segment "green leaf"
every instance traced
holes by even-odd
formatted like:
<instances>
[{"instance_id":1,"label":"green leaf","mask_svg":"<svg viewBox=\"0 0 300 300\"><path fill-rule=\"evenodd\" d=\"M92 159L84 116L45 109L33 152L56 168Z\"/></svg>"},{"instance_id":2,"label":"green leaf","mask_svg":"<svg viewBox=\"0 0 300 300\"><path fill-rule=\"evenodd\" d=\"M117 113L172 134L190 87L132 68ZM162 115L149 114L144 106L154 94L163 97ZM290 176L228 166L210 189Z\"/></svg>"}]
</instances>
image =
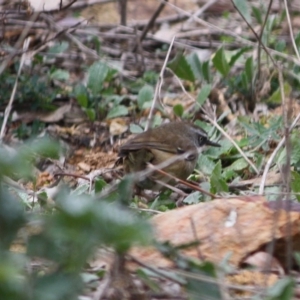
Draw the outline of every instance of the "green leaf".
<instances>
[{"instance_id":1,"label":"green leaf","mask_svg":"<svg viewBox=\"0 0 300 300\"><path fill-rule=\"evenodd\" d=\"M191 264L190 269L191 267L194 274L196 278L186 278L187 281L186 288L189 294L189 299L193 300L208 299L218 300L222 298L221 292L218 283L204 281L206 280L197 279L197 274L204 275L211 278L216 278L216 267L210 262L206 262L199 264Z\"/></svg>"},{"instance_id":2,"label":"green leaf","mask_svg":"<svg viewBox=\"0 0 300 300\"><path fill-rule=\"evenodd\" d=\"M33 141L29 142L13 151L8 151L4 148L0 146L0 180L2 175L14 178L20 178L25 179L32 178L32 165L34 161L38 156L54 158L58 158L59 147L58 143L51 140L47 138L42 138L40 139L36 139Z\"/></svg>"},{"instance_id":3,"label":"green leaf","mask_svg":"<svg viewBox=\"0 0 300 300\"><path fill-rule=\"evenodd\" d=\"M184 57L182 53L177 53L174 59L168 63L167 67L171 69L178 77L184 80L186 80L194 82L195 78L194 74L191 67L188 62L186 58Z\"/></svg>"},{"instance_id":4,"label":"green leaf","mask_svg":"<svg viewBox=\"0 0 300 300\"><path fill-rule=\"evenodd\" d=\"M194 52L192 53L186 57L187 60L192 69L194 76L196 79L201 80L203 79L202 70L202 64L198 57L197 53Z\"/></svg>"},{"instance_id":5,"label":"green leaf","mask_svg":"<svg viewBox=\"0 0 300 300\"><path fill-rule=\"evenodd\" d=\"M49 47L48 53L53 54L57 54L65 52L69 47L69 43L64 41L62 42L57 44L50 48Z\"/></svg>"},{"instance_id":6,"label":"green leaf","mask_svg":"<svg viewBox=\"0 0 300 300\"><path fill-rule=\"evenodd\" d=\"M79 185L69 194L76 196L79 196L84 194L88 192L90 184L88 183L84 183Z\"/></svg>"},{"instance_id":7,"label":"green leaf","mask_svg":"<svg viewBox=\"0 0 300 300\"><path fill-rule=\"evenodd\" d=\"M135 134L140 133L144 131L142 127L138 125L134 124L130 124L130 128L129 126L130 132Z\"/></svg>"},{"instance_id":8,"label":"green leaf","mask_svg":"<svg viewBox=\"0 0 300 300\"><path fill-rule=\"evenodd\" d=\"M220 47L215 54L212 60L214 67L225 77L227 76L230 70L230 67L226 59L225 54L223 47Z\"/></svg>"},{"instance_id":9,"label":"green leaf","mask_svg":"<svg viewBox=\"0 0 300 300\"><path fill-rule=\"evenodd\" d=\"M300 252L299 251L295 251L293 256L294 256L296 262L299 268L300 264Z\"/></svg>"},{"instance_id":10,"label":"green leaf","mask_svg":"<svg viewBox=\"0 0 300 300\"><path fill-rule=\"evenodd\" d=\"M228 187L226 183L223 179L221 175L222 170L221 163L219 160L218 162L215 166L214 170L212 172L210 179L211 188L211 192L215 194L215 193L222 192L228 192Z\"/></svg>"},{"instance_id":11,"label":"green leaf","mask_svg":"<svg viewBox=\"0 0 300 300\"><path fill-rule=\"evenodd\" d=\"M229 66L232 67L235 63L243 54L251 49L251 47L243 47L237 51L236 52L234 55L232 55L229 62Z\"/></svg>"},{"instance_id":12,"label":"green leaf","mask_svg":"<svg viewBox=\"0 0 300 300\"><path fill-rule=\"evenodd\" d=\"M291 136L291 149L292 147L290 161L291 165L295 165L299 163L300 161L300 140L298 134L298 133L293 132ZM286 163L286 148L284 148L279 154L277 157L276 162L277 164L282 165Z\"/></svg>"},{"instance_id":13,"label":"green leaf","mask_svg":"<svg viewBox=\"0 0 300 300\"><path fill-rule=\"evenodd\" d=\"M215 167L215 163L211 160L205 155L200 154L198 160L197 165L199 170L205 174L208 175L210 175Z\"/></svg>"},{"instance_id":14,"label":"green leaf","mask_svg":"<svg viewBox=\"0 0 300 300\"><path fill-rule=\"evenodd\" d=\"M188 204L195 204L199 203L199 199L203 196L199 193L201 192L195 191L197 192L194 192L188 195L183 201L183 203Z\"/></svg>"},{"instance_id":15,"label":"green leaf","mask_svg":"<svg viewBox=\"0 0 300 300\"><path fill-rule=\"evenodd\" d=\"M95 109L93 108L87 108L84 110L90 121L94 121L96 117Z\"/></svg>"},{"instance_id":16,"label":"green leaf","mask_svg":"<svg viewBox=\"0 0 300 300\"><path fill-rule=\"evenodd\" d=\"M221 146L222 147L210 147L202 153L206 156L211 159L216 159L220 158L221 155L225 154L229 154L229 153L233 147L232 143L228 140L226 139L224 139L218 142Z\"/></svg>"},{"instance_id":17,"label":"green leaf","mask_svg":"<svg viewBox=\"0 0 300 300\"><path fill-rule=\"evenodd\" d=\"M300 202L300 175L298 172L292 171L291 174L292 175L291 188L296 197L299 202ZM297 194L298 192L299 194Z\"/></svg>"},{"instance_id":18,"label":"green leaf","mask_svg":"<svg viewBox=\"0 0 300 300\"><path fill-rule=\"evenodd\" d=\"M250 25L251 23L251 17L248 4L246 0L233 0L234 5L236 6L239 11L247 21Z\"/></svg>"},{"instance_id":19,"label":"green leaf","mask_svg":"<svg viewBox=\"0 0 300 300\"><path fill-rule=\"evenodd\" d=\"M116 117L128 115L128 110L126 106L122 105L118 105L118 106L112 108L109 112L107 116L107 119L114 118Z\"/></svg>"},{"instance_id":20,"label":"green leaf","mask_svg":"<svg viewBox=\"0 0 300 300\"><path fill-rule=\"evenodd\" d=\"M79 105L84 108L87 108L88 104L88 97L86 88L83 84L79 84L77 85L76 85L73 92L76 98Z\"/></svg>"},{"instance_id":21,"label":"green leaf","mask_svg":"<svg viewBox=\"0 0 300 300\"><path fill-rule=\"evenodd\" d=\"M125 206L129 206L130 203L132 198L132 195L134 187L134 177L132 174L128 174L122 179L118 185L119 198L119 202L125 205Z\"/></svg>"},{"instance_id":22,"label":"green leaf","mask_svg":"<svg viewBox=\"0 0 300 300\"><path fill-rule=\"evenodd\" d=\"M94 35L92 38L92 42L95 44L95 48L98 54L100 55L101 46L101 42L100 37ZM79 15L78 17L80 17Z\"/></svg>"},{"instance_id":23,"label":"green leaf","mask_svg":"<svg viewBox=\"0 0 300 300\"><path fill-rule=\"evenodd\" d=\"M184 109L182 105L180 104L178 104L174 106L173 109L174 114L179 117L183 117L182 116L184 112Z\"/></svg>"},{"instance_id":24,"label":"green leaf","mask_svg":"<svg viewBox=\"0 0 300 300\"><path fill-rule=\"evenodd\" d=\"M59 152L60 148L59 143L46 137L45 138L35 139L29 142L25 146L20 148L18 153L21 157L21 159L23 155L23 159L28 159L34 155L38 155L45 158L53 158L58 159L59 155Z\"/></svg>"},{"instance_id":25,"label":"green leaf","mask_svg":"<svg viewBox=\"0 0 300 300\"><path fill-rule=\"evenodd\" d=\"M144 282L149 289L150 287L151 291L153 291L158 293L160 290L159 284L155 281L156 274L154 272L148 271L150 270L146 268L144 269L139 269L135 272L136 276Z\"/></svg>"},{"instance_id":26,"label":"green leaf","mask_svg":"<svg viewBox=\"0 0 300 300\"><path fill-rule=\"evenodd\" d=\"M94 96L98 95L101 90L102 90L104 81L105 81L107 75L109 70L108 66L104 63L100 61L94 63L89 67L88 72L88 78L87 85L88 87L91 91Z\"/></svg>"},{"instance_id":27,"label":"green leaf","mask_svg":"<svg viewBox=\"0 0 300 300\"><path fill-rule=\"evenodd\" d=\"M211 82L211 73L210 69L209 60L204 62L203 61L202 67L202 71L203 77L208 83Z\"/></svg>"},{"instance_id":28,"label":"green leaf","mask_svg":"<svg viewBox=\"0 0 300 300\"><path fill-rule=\"evenodd\" d=\"M107 185L106 181L101 178L97 178L95 181L95 193L98 193L102 191Z\"/></svg>"},{"instance_id":29,"label":"green leaf","mask_svg":"<svg viewBox=\"0 0 300 300\"><path fill-rule=\"evenodd\" d=\"M268 201L274 201L278 200L278 195L282 194L282 190L280 186L278 184L277 186L273 186L267 187L264 189L264 194ZM257 191L258 193L258 190Z\"/></svg>"},{"instance_id":30,"label":"green leaf","mask_svg":"<svg viewBox=\"0 0 300 300\"><path fill-rule=\"evenodd\" d=\"M279 86L278 89L265 101L269 104L280 104L282 102L280 88ZM290 94L292 90L291 85L290 87L289 83L285 82L284 85L284 91L285 97L289 97Z\"/></svg>"},{"instance_id":31,"label":"green leaf","mask_svg":"<svg viewBox=\"0 0 300 300\"><path fill-rule=\"evenodd\" d=\"M289 277L284 277L276 282L272 287L268 288L267 293L266 292L267 299L276 300L289 300L293 298L293 292L295 283L294 282L293 278Z\"/></svg>"},{"instance_id":32,"label":"green leaf","mask_svg":"<svg viewBox=\"0 0 300 300\"><path fill-rule=\"evenodd\" d=\"M286 48L286 43L285 41L280 39L281 40L278 40L275 44L275 50L279 52L284 52L284 51Z\"/></svg>"},{"instance_id":33,"label":"green leaf","mask_svg":"<svg viewBox=\"0 0 300 300\"><path fill-rule=\"evenodd\" d=\"M248 163L247 162L244 158L240 158L240 159L235 160L231 165L226 168L225 169L229 171L229 170L236 171L240 171L248 167Z\"/></svg>"},{"instance_id":34,"label":"green leaf","mask_svg":"<svg viewBox=\"0 0 300 300\"><path fill-rule=\"evenodd\" d=\"M145 104L148 103L152 104L151 103L153 99L154 93L153 87L148 85L146 85L142 87L139 92L138 95L137 101L139 109L141 110L145 108Z\"/></svg>"},{"instance_id":35,"label":"green leaf","mask_svg":"<svg viewBox=\"0 0 300 300\"><path fill-rule=\"evenodd\" d=\"M232 170L224 169L222 173L222 178L226 181L230 180L231 179L235 178L239 175L237 173Z\"/></svg>"},{"instance_id":36,"label":"green leaf","mask_svg":"<svg viewBox=\"0 0 300 300\"><path fill-rule=\"evenodd\" d=\"M25 214L22 206L13 195L13 193L11 193L1 185L0 190L0 249L2 253L3 249L8 250L12 242L16 237L17 233L20 228L25 222ZM22 165L18 166L21 167Z\"/></svg>"},{"instance_id":37,"label":"green leaf","mask_svg":"<svg viewBox=\"0 0 300 300\"><path fill-rule=\"evenodd\" d=\"M252 12L255 18L258 23L258 24L262 25L263 23L262 12L263 12L261 8L262 7L258 7L252 6Z\"/></svg>"},{"instance_id":38,"label":"green leaf","mask_svg":"<svg viewBox=\"0 0 300 300\"><path fill-rule=\"evenodd\" d=\"M253 60L252 56L248 58L245 63L245 72L247 79L248 86L251 86L253 79L254 69Z\"/></svg>"},{"instance_id":39,"label":"green leaf","mask_svg":"<svg viewBox=\"0 0 300 300\"><path fill-rule=\"evenodd\" d=\"M69 72L61 69L56 69L55 71L50 74L50 78L52 79L61 80L68 80L70 76Z\"/></svg>"},{"instance_id":40,"label":"green leaf","mask_svg":"<svg viewBox=\"0 0 300 300\"><path fill-rule=\"evenodd\" d=\"M242 88L246 90L248 89L248 83L247 76L245 72L244 71L241 75Z\"/></svg>"},{"instance_id":41,"label":"green leaf","mask_svg":"<svg viewBox=\"0 0 300 300\"><path fill-rule=\"evenodd\" d=\"M211 92L211 85L209 84L205 84L207 85L203 85L197 97L197 101L200 106L202 106L210 94Z\"/></svg>"}]
</instances>

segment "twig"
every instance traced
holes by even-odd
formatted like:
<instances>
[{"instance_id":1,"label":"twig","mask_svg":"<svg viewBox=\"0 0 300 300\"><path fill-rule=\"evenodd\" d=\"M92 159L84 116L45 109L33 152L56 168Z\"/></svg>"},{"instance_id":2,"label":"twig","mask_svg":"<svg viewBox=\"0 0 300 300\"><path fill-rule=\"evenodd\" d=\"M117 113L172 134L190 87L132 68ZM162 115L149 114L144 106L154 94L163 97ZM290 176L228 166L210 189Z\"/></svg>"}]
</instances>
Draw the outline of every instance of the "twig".
<instances>
[{"instance_id":1,"label":"twig","mask_svg":"<svg viewBox=\"0 0 300 300\"><path fill-rule=\"evenodd\" d=\"M204 190L196 185L195 185L184 180L178 178L166 172L154 165L150 164L148 164L150 168L151 168L157 172L162 174L173 179L178 182L183 184L191 188L209 196L213 198L213 199L220 198L214 194L211 193Z\"/></svg>"},{"instance_id":2,"label":"twig","mask_svg":"<svg viewBox=\"0 0 300 300\"><path fill-rule=\"evenodd\" d=\"M173 191L179 195L183 197L185 197L188 195L181 190L171 185L160 180L156 180L154 181L158 183L158 184L163 186ZM167 175L171 175L163 171L159 170L157 170L157 172L162 174L168 177L170 177ZM153 166L152 164L151 166Z\"/></svg>"},{"instance_id":3,"label":"twig","mask_svg":"<svg viewBox=\"0 0 300 300\"><path fill-rule=\"evenodd\" d=\"M200 243L199 237L198 237L196 228L194 220L192 216L191 216L190 220L192 231L194 236L194 240L199 243ZM202 261L204 261L204 257L201 252L199 245L197 245L199 244L195 245L198 256L198 259Z\"/></svg>"},{"instance_id":4,"label":"twig","mask_svg":"<svg viewBox=\"0 0 300 300\"><path fill-rule=\"evenodd\" d=\"M45 20L51 23L51 24L56 30L61 32L61 34L63 34L70 40L75 44L76 44L79 49L84 52L90 55L94 58L98 59L100 58L96 51L95 51L91 49L86 46L80 41L71 34L70 33L65 31L62 27L56 24L52 17L44 13L41 13L41 17Z\"/></svg>"},{"instance_id":5,"label":"twig","mask_svg":"<svg viewBox=\"0 0 300 300\"><path fill-rule=\"evenodd\" d=\"M225 29L221 28L202 19L195 17L193 17L193 20L198 23L206 27L214 29L222 33L233 37L245 45L254 46L257 44L255 43L250 41L237 34L232 31ZM283 58L299 66L300 66L300 61L294 57L289 54L284 53L264 46L263 48L268 52ZM168 2L167 5L171 7L176 10L176 11L189 17L193 16L192 14L180 8L173 4ZM258 35L255 32L256 36Z\"/></svg>"},{"instance_id":6,"label":"twig","mask_svg":"<svg viewBox=\"0 0 300 300\"><path fill-rule=\"evenodd\" d=\"M201 7L194 13L188 18L187 23L188 23L192 22L195 17L198 17L210 7L218 1L219 0L210 0L207 2Z\"/></svg>"},{"instance_id":7,"label":"twig","mask_svg":"<svg viewBox=\"0 0 300 300\"><path fill-rule=\"evenodd\" d=\"M289 12L287 2L287 0L284 0L284 2L286 13L287 21L289 29L290 36L294 50L296 54L299 61L300 61L300 58L298 49L296 44L295 41L293 34L293 30L291 21Z\"/></svg>"},{"instance_id":8,"label":"twig","mask_svg":"<svg viewBox=\"0 0 300 300\"><path fill-rule=\"evenodd\" d=\"M139 182L143 180L155 171L161 170L178 161L186 158L186 155L188 155L193 152L191 150L180 155L175 155L168 159L157 165L155 165L155 169L153 168L148 168L142 171L136 172L132 174L133 176L133 181L135 182ZM97 195L100 198L104 198L108 195L113 191L116 190L118 183L115 183L108 188L104 191ZM174 179L176 179L175 176Z\"/></svg>"},{"instance_id":9,"label":"twig","mask_svg":"<svg viewBox=\"0 0 300 300\"><path fill-rule=\"evenodd\" d=\"M181 285L184 282L177 280L174 276L170 276L165 272L161 271L158 269L150 266L142 262L133 256L129 254L126 255L127 260L137 264L145 268L150 270L156 274L171 281Z\"/></svg>"},{"instance_id":10,"label":"twig","mask_svg":"<svg viewBox=\"0 0 300 300\"><path fill-rule=\"evenodd\" d=\"M12 106L15 96L18 84L18 81L25 61L26 53L23 53L21 59L17 75L14 85L9 102L5 110L4 115L3 121L0 134L0 143L2 142L4 137L6 125L12 108ZM23 46L23 51L26 52L28 48L31 39L30 37L26 39L25 40Z\"/></svg>"},{"instance_id":11,"label":"twig","mask_svg":"<svg viewBox=\"0 0 300 300\"><path fill-rule=\"evenodd\" d=\"M281 97L282 101L283 116L284 126L284 131L286 154L286 161L283 167L283 171L285 187L286 195L286 200L290 200L290 196L291 170L290 166L291 158L291 145L289 125L290 120L292 112L292 105L291 101L292 101L290 97L288 97L288 102L286 99L284 90L284 86L283 77L280 69L278 75L279 80ZM286 229L287 231L285 236L286 244L285 242L286 254L286 268L289 274L292 267L292 254L293 242L291 232L291 217L289 211L287 214L287 224ZM282 202L281 196L278 200L279 203ZM287 202L288 206L290 202Z\"/></svg>"},{"instance_id":12,"label":"twig","mask_svg":"<svg viewBox=\"0 0 300 300\"><path fill-rule=\"evenodd\" d=\"M131 208L131 209L140 211L147 212L155 214L161 214L164 212L160 211L159 211L151 209L147 209L136 207L130 207L132 206L128 207Z\"/></svg>"},{"instance_id":13,"label":"twig","mask_svg":"<svg viewBox=\"0 0 300 300\"><path fill-rule=\"evenodd\" d=\"M15 49L19 49L24 41L29 32L29 31L31 28L31 23L35 21L38 18L39 14L38 12L35 12L32 16L29 22L31 22L27 25L26 25L14 47ZM13 58L13 57L17 54L13 52L4 60L0 66L0 76L6 68L9 63Z\"/></svg>"},{"instance_id":14,"label":"twig","mask_svg":"<svg viewBox=\"0 0 300 300\"><path fill-rule=\"evenodd\" d=\"M212 277L206 276L208 275L203 275L199 273L194 273L183 270L176 270L175 268L174 273L175 273L182 276L186 278L194 279L199 281L203 281L203 282L216 284L220 286L224 286L230 289L238 290L242 291L246 291L254 293L258 291L258 287L242 285L238 285L232 284L225 282L220 282L219 280Z\"/></svg>"},{"instance_id":15,"label":"twig","mask_svg":"<svg viewBox=\"0 0 300 300\"><path fill-rule=\"evenodd\" d=\"M62 172L57 172L52 176L56 177L61 176L59 177L64 176L64 177L66 176L70 177L79 178L84 180L89 181L92 179L86 176L76 174L72 173Z\"/></svg>"},{"instance_id":16,"label":"twig","mask_svg":"<svg viewBox=\"0 0 300 300\"><path fill-rule=\"evenodd\" d=\"M69 3L67 3L64 7L63 5L63 1L60 2L59 9L56 11L60 12L67 9L73 5L74 3L78 1L79 0L73 0ZM51 10L51 13L53 13L57 10Z\"/></svg>"},{"instance_id":17,"label":"twig","mask_svg":"<svg viewBox=\"0 0 300 300\"><path fill-rule=\"evenodd\" d=\"M262 42L260 38L253 28L244 16L236 6L233 0L231 0L232 3L235 8L240 15L243 19L259 43L265 51L271 60L274 66L278 68L278 66L276 62L271 55L269 50Z\"/></svg>"},{"instance_id":18,"label":"twig","mask_svg":"<svg viewBox=\"0 0 300 300\"><path fill-rule=\"evenodd\" d=\"M80 8L84 8L88 6L91 6L97 4L103 4L112 2L116 2L118 0L90 0L86 1L88 0L84 0L80 1L80 0L76 2L72 7L72 8L76 8L76 9Z\"/></svg>"},{"instance_id":19,"label":"twig","mask_svg":"<svg viewBox=\"0 0 300 300\"><path fill-rule=\"evenodd\" d=\"M120 16L120 21L121 25L126 26L127 20L127 0L119 0L119 6L120 14L121 18Z\"/></svg>"},{"instance_id":20,"label":"twig","mask_svg":"<svg viewBox=\"0 0 300 300\"><path fill-rule=\"evenodd\" d=\"M258 42L257 51L257 57L258 55L257 63L258 67L257 76L254 77L253 86L256 86L256 81L260 79L260 74L261 56L261 43L264 30L267 23L267 20L269 16L273 2L273 0L270 0L267 12L261 29Z\"/></svg>"},{"instance_id":21,"label":"twig","mask_svg":"<svg viewBox=\"0 0 300 300\"><path fill-rule=\"evenodd\" d=\"M145 127L145 131L147 131L151 126L153 116L155 107L156 107L156 104L160 96L161 88L162 88L164 72L166 68L167 62L168 62L172 47L176 37L176 35L174 35L171 41L165 60L163 66L159 75L158 81L156 86L154 96L151 107L148 117L146 126Z\"/></svg>"},{"instance_id":22,"label":"twig","mask_svg":"<svg viewBox=\"0 0 300 300\"><path fill-rule=\"evenodd\" d=\"M147 25L145 26L139 39L139 42L142 42L150 29L153 27L155 21L158 17L162 11L168 1L169 0L165 0L167 1L161 2L159 6L150 19ZM132 52L135 52L138 45L139 44L136 44L133 49ZM122 25L124 25L123 23Z\"/></svg>"}]
</instances>

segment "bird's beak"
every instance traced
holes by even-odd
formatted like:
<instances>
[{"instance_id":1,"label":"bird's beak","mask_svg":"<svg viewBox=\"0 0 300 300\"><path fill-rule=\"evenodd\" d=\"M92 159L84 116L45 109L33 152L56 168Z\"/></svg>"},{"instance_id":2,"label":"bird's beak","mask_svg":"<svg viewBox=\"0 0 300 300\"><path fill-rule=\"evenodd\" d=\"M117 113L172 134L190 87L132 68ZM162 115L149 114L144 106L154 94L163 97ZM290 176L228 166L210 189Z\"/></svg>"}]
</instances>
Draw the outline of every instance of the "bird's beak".
<instances>
[{"instance_id":1,"label":"bird's beak","mask_svg":"<svg viewBox=\"0 0 300 300\"><path fill-rule=\"evenodd\" d=\"M215 142L208 140L207 140L205 144L208 145L216 147L221 147L221 145Z\"/></svg>"}]
</instances>

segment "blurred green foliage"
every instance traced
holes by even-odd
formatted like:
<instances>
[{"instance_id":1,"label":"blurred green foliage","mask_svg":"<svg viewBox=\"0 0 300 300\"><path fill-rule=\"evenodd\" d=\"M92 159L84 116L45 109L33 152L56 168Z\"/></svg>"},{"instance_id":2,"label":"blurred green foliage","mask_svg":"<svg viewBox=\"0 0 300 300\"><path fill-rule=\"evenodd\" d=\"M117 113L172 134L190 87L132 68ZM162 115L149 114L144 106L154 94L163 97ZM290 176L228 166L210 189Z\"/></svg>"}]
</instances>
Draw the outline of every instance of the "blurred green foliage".
<instances>
[{"instance_id":1,"label":"blurred green foliage","mask_svg":"<svg viewBox=\"0 0 300 300\"><path fill-rule=\"evenodd\" d=\"M146 221L141 219L117 199L113 202L109 201L102 197L92 196L83 191L75 194L65 188L60 191L55 199L55 207L50 211L42 210L38 213L27 206L18 195L18 190L13 192L5 180L6 176L13 176L24 179L33 177L32 167L37 157L54 157L58 155L58 146L55 142L43 139L39 141L34 141L10 152L6 148L1 148L0 163L0 299L33 300L47 299L52 300L77 299L84 286L81 274L88 260L99 246L109 246L120 254L125 254L133 244L149 244L152 239L151 227ZM11 252L10 250L14 243L20 243L19 233L21 229L26 231L27 226L39 223L38 230L29 233L28 238L21 240L27 250L23 253ZM130 179L122 185L120 192L123 198L129 197L127 185L131 183ZM30 267L33 259L40 262L40 268L34 269ZM41 206L38 199L35 206Z\"/></svg>"}]
</instances>

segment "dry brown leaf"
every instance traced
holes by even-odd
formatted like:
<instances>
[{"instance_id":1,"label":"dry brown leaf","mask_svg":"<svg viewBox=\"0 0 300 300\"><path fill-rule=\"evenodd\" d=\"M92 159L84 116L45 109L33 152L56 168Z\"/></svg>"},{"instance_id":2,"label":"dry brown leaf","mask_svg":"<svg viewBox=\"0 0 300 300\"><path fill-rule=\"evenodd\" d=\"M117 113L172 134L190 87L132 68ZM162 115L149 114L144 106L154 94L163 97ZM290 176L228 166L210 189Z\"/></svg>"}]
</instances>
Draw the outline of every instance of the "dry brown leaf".
<instances>
[{"instance_id":1,"label":"dry brown leaf","mask_svg":"<svg viewBox=\"0 0 300 300\"><path fill-rule=\"evenodd\" d=\"M51 112L34 111L16 112L13 113L13 121L17 121L22 120L23 123L28 123L37 120L48 123L54 123L58 122L62 120L69 123L79 123L86 120L86 115L79 106L69 103L59 107L55 110Z\"/></svg>"},{"instance_id":2,"label":"dry brown leaf","mask_svg":"<svg viewBox=\"0 0 300 300\"><path fill-rule=\"evenodd\" d=\"M112 136L119 135L126 132L128 130L128 126L126 122L126 119L122 118L117 118L110 120L109 125L109 131Z\"/></svg>"},{"instance_id":3,"label":"dry brown leaf","mask_svg":"<svg viewBox=\"0 0 300 300\"><path fill-rule=\"evenodd\" d=\"M91 168L91 166L84 162L79 162L77 166L82 170L86 172L90 172Z\"/></svg>"}]
</instances>

